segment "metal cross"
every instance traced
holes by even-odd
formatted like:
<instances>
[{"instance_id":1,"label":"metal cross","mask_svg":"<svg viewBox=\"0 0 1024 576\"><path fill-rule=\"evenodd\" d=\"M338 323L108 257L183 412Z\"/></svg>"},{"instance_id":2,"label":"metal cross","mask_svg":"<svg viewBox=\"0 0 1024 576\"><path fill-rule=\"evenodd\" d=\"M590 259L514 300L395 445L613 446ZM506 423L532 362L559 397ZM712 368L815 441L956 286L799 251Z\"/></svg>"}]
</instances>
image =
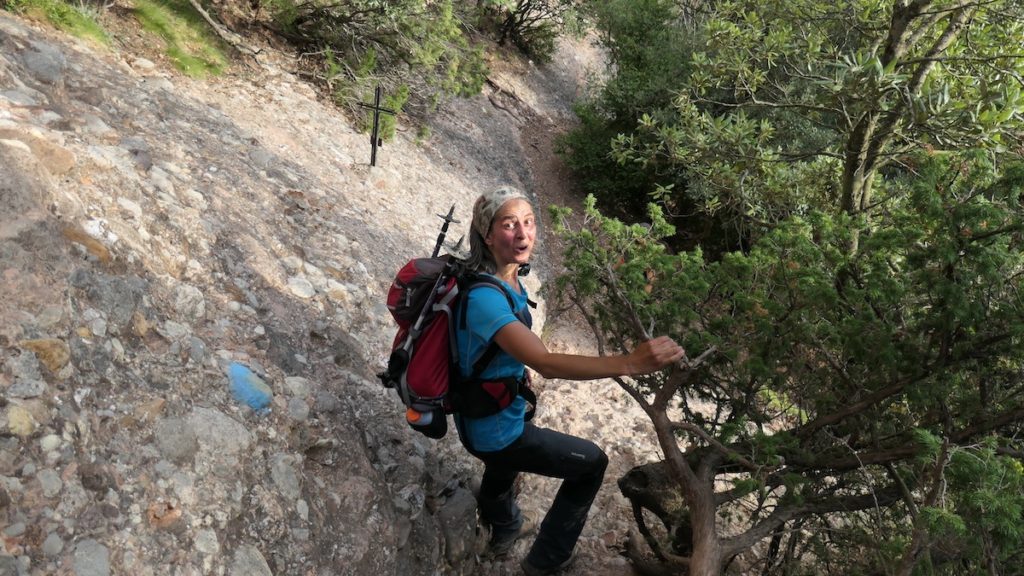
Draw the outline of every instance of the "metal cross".
<instances>
[{"instance_id":1,"label":"metal cross","mask_svg":"<svg viewBox=\"0 0 1024 576\"><path fill-rule=\"evenodd\" d=\"M378 85L375 90L375 96L373 105L365 103L359 103L359 105L373 110L373 120L371 138L371 156L370 165L375 167L376 161L377 147L383 145L383 141L379 136L379 127L380 113L383 112L395 115L395 111L380 107L382 88Z\"/></svg>"}]
</instances>

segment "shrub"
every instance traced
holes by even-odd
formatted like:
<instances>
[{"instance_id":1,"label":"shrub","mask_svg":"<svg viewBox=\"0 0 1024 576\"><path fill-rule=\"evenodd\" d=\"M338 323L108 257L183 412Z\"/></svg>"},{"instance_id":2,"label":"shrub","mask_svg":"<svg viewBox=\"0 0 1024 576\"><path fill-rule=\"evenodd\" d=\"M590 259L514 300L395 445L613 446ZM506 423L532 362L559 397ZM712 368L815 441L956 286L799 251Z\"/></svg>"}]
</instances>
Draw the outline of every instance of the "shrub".
<instances>
[{"instance_id":1,"label":"shrub","mask_svg":"<svg viewBox=\"0 0 1024 576\"><path fill-rule=\"evenodd\" d=\"M26 16L46 21L56 27L77 37L91 40L103 45L107 45L111 42L109 36L97 20L97 12L93 10L86 4L73 5L61 0L0 0L0 5L6 9Z\"/></svg>"}]
</instances>

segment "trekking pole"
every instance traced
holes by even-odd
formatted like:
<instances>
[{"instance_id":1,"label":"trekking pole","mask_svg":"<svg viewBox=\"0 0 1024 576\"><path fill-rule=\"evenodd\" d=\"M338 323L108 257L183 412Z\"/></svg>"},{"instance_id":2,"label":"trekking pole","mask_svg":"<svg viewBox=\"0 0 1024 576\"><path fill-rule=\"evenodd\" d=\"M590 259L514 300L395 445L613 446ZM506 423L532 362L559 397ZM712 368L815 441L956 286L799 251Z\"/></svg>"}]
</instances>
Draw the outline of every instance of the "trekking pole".
<instances>
[{"instance_id":1,"label":"trekking pole","mask_svg":"<svg viewBox=\"0 0 1024 576\"><path fill-rule=\"evenodd\" d=\"M436 215L444 220L440 233L438 237L431 257L433 258L438 256L447 232L450 223L454 223L458 224L462 222L453 218L455 205L453 204L450 209L448 215Z\"/></svg>"}]
</instances>

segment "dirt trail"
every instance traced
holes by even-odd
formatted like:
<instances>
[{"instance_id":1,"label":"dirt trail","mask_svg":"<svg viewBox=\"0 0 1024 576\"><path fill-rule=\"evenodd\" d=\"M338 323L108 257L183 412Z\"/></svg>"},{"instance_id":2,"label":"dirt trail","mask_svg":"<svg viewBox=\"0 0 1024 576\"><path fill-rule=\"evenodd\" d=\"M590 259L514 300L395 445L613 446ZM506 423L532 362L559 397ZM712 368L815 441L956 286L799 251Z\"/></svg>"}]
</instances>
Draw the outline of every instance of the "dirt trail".
<instances>
[{"instance_id":1,"label":"dirt trail","mask_svg":"<svg viewBox=\"0 0 1024 576\"><path fill-rule=\"evenodd\" d=\"M596 500L577 550L578 561L566 574L578 576L602 574L627 576L635 573L622 555L629 533L635 527L628 501L619 493L616 481L635 465L661 458L653 439L653 427L641 410L613 380L578 382L537 378L541 397L538 424L592 440L604 449L610 461L604 484ZM602 72L600 51L587 41L566 41L562 46L554 62L543 70L515 69L515 63L495 74L505 89L521 97L519 129L520 147L528 160L531 187L546 219L549 205L569 206L577 215L581 212L583 199L569 169L555 151L557 138L569 130L575 121L570 109L573 100L583 95L585 79L593 72ZM542 337L551 351L592 355L598 353L590 329L577 311L559 308L556 302L548 301ZM524 509L546 510L558 486L557 481L525 475L519 502ZM538 267L544 281L551 281L563 267L562 246L547 225L538 242L542 260ZM517 570L506 565L509 574L518 574Z\"/></svg>"}]
</instances>

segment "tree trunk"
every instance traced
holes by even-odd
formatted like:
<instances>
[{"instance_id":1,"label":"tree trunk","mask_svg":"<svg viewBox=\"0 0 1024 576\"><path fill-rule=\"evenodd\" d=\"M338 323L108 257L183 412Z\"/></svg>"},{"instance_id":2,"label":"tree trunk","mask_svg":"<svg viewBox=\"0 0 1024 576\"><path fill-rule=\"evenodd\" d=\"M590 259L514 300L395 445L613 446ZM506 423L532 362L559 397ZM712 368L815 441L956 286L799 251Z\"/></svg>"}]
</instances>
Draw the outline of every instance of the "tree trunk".
<instances>
[{"instance_id":1,"label":"tree trunk","mask_svg":"<svg viewBox=\"0 0 1024 576\"><path fill-rule=\"evenodd\" d=\"M876 129L878 118L877 114L870 114L863 117L850 135L846 147L841 189L841 210L847 214L856 215L868 205L875 164L870 152L871 139ZM859 243L859 230L852 230L848 251L851 255L857 252Z\"/></svg>"},{"instance_id":2,"label":"tree trunk","mask_svg":"<svg viewBox=\"0 0 1024 576\"><path fill-rule=\"evenodd\" d=\"M717 515L712 487L703 482L697 488L696 495L687 497L690 507L691 518L693 531L693 550L690 560L689 576L717 576L721 575L722 563L721 545L716 528Z\"/></svg>"},{"instance_id":3,"label":"tree trunk","mask_svg":"<svg viewBox=\"0 0 1024 576\"><path fill-rule=\"evenodd\" d=\"M869 112L862 116L852 130L846 145L841 194L841 210L851 215L866 210L870 205L872 179L882 163L882 155L904 116L905 102L886 112L879 110ZM895 4L886 43L881 58L882 65L887 66L903 58L912 47L907 45L921 40L910 33L911 25L931 7L933 0L913 0ZM911 94L917 94L935 63L933 59L942 54L962 32L976 10L976 6L948 7L949 21L942 33L926 52L927 58L913 69L907 91ZM853 243L856 249L856 236Z\"/></svg>"},{"instance_id":4,"label":"tree trunk","mask_svg":"<svg viewBox=\"0 0 1024 576\"><path fill-rule=\"evenodd\" d=\"M690 559L689 576L720 576L722 567L722 548L716 528L717 512L714 494L714 472L717 462L715 456L707 456L710 460L701 464L701 474L696 474L686 461L681 451L670 421L664 410L664 403L656 402L649 415L655 427L659 442L673 476L680 487L690 513L693 550Z\"/></svg>"},{"instance_id":5,"label":"tree trunk","mask_svg":"<svg viewBox=\"0 0 1024 576\"><path fill-rule=\"evenodd\" d=\"M852 215L864 208L867 204L873 172L874 160L870 155L870 145L878 123L878 113L871 113L862 117L851 133L845 147L845 158L842 177L841 198L841 208L843 212Z\"/></svg>"}]
</instances>

